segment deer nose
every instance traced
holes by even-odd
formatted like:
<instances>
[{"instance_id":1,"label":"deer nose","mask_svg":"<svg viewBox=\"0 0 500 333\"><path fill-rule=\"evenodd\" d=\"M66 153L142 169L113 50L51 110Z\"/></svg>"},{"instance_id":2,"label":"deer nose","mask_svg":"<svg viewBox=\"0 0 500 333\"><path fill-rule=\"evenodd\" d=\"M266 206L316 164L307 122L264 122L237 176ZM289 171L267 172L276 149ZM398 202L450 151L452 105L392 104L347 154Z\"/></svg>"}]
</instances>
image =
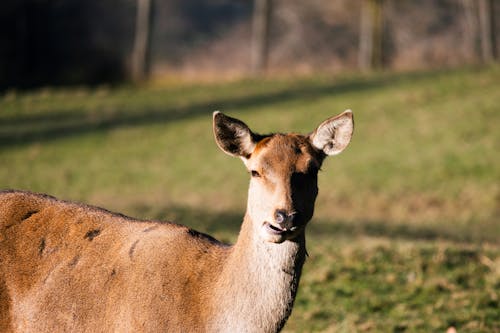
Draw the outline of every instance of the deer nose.
<instances>
[{"instance_id":1,"label":"deer nose","mask_svg":"<svg viewBox=\"0 0 500 333\"><path fill-rule=\"evenodd\" d=\"M295 212L291 213L287 213L287 211L282 209L277 209L274 215L275 221L280 227L290 230L293 226L293 224L296 214Z\"/></svg>"}]
</instances>

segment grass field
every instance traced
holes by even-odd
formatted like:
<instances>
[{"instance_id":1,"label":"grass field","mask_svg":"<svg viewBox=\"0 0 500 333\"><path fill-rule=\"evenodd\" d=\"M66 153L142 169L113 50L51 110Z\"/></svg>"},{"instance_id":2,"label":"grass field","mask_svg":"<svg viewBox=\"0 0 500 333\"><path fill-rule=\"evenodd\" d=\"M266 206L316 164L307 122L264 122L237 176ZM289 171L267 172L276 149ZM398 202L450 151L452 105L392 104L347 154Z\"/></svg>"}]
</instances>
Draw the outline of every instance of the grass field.
<instances>
[{"instance_id":1,"label":"grass field","mask_svg":"<svg viewBox=\"0 0 500 333\"><path fill-rule=\"evenodd\" d=\"M0 96L0 188L15 188L48 193L61 198L86 202L137 217L174 220L211 234L224 241L234 242L245 207L248 177L240 161L220 152L212 139L211 112L220 110L243 120L257 132L283 131L308 132L323 120L348 108L354 110L356 127L352 143L341 155L327 160L320 175L316 214L308 230L308 257L293 313L284 330L290 332L444 332L452 325L460 332L500 332L500 66L490 66L449 71L336 77L321 76L241 81L216 84L154 84L141 87L117 87L42 89L30 92L9 91Z\"/></svg>"}]
</instances>

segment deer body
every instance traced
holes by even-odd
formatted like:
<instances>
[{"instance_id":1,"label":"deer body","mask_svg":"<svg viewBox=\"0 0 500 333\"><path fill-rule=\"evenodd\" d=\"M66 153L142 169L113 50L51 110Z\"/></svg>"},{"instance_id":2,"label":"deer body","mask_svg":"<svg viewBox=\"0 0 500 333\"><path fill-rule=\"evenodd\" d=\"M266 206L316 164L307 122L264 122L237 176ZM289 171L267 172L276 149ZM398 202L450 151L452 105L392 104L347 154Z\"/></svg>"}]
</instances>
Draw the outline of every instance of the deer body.
<instances>
[{"instance_id":1,"label":"deer body","mask_svg":"<svg viewBox=\"0 0 500 333\"><path fill-rule=\"evenodd\" d=\"M275 332L281 329L291 312L305 258L305 226L312 216L317 189L316 184L317 171L324 157L334 149L336 153L346 147L352 133L352 114L347 112L325 122L310 136L276 134L265 137L252 133L244 123L218 113L214 113L214 131L218 145L225 153L241 157L251 174L247 211L236 243L230 246L183 226L167 222L141 221L91 206L61 201L49 196L20 191L0 191L0 332ZM329 124L335 124L335 131Z\"/></svg>"}]
</instances>

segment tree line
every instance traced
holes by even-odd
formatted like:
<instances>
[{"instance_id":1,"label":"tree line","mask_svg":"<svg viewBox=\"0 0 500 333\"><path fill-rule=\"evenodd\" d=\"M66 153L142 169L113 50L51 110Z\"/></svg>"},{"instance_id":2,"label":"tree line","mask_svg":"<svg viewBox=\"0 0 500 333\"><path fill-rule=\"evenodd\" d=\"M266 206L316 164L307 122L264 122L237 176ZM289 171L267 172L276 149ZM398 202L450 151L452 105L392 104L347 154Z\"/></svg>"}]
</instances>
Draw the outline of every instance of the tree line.
<instances>
[{"instance_id":1,"label":"tree line","mask_svg":"<svg viewBox=\"0 0 500 333\"><path fill-rule=\"evenodd\" d=\"M150 75L160 75L173 72L218 73L233 71L257 75L263 73L304 67L313 70L343 68L366 71L383 68L404 68L449 65L464 63L490 62L498 59L498 16L500 4L493 0L380 0L334 1L318 0L307 2L296 0L222 0L215 2L208 0L183 1L179 0L104 0L97 2L78 0L4 0L0 5L0 34L3 46L0 50L0 88L26 87L50 84L72 84L147 80Z\"/></svg>"},{"instance_id":2,"label":"tree line","mask_svg":"<svg viewBox=\"0 0 500 333\"><path fill-rule=\"evenodd\" d=\"M384 16L385 8L392 2L388 0L361 0L359 26L358 67L362 70L370 70L384 67L384 33L386 21ZM483 62L490 62L497 58L494 0L461 0L459 4L463 9L466 22L465 42L473 53ZM253 13L252 48L252 68L253 72L265 71L269 54L270 28L272 24L272 16L273 0L255 0L255 5ZM479 47L475 44L479 40Z\"/></svg>"}]
</instances>

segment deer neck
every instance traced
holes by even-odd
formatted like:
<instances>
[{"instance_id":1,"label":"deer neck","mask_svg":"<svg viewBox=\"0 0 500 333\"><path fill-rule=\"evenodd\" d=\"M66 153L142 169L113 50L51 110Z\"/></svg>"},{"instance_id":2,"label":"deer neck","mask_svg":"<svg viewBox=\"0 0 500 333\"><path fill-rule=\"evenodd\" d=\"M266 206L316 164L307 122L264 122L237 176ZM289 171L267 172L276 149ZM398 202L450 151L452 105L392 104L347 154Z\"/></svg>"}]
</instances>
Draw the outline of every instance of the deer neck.
<instances>
[{"instance_id":1,"label":"deer neck","mask_svg":"<svg viewBox=\"0 0 500 333\"><path fill-rule=\"evenodd\" d=\"M296 239L279 244L267 242L259 238L255 231L253 222L247 213L244 219L238 239L229 256L215 290L221 292L215 297L217 310L220 314L214 324L215 328L224 331L241 331L276 332L282 327L290 314L296 294L306 251L304 233L300 234Z\"/></svg>"}]
</instances>

